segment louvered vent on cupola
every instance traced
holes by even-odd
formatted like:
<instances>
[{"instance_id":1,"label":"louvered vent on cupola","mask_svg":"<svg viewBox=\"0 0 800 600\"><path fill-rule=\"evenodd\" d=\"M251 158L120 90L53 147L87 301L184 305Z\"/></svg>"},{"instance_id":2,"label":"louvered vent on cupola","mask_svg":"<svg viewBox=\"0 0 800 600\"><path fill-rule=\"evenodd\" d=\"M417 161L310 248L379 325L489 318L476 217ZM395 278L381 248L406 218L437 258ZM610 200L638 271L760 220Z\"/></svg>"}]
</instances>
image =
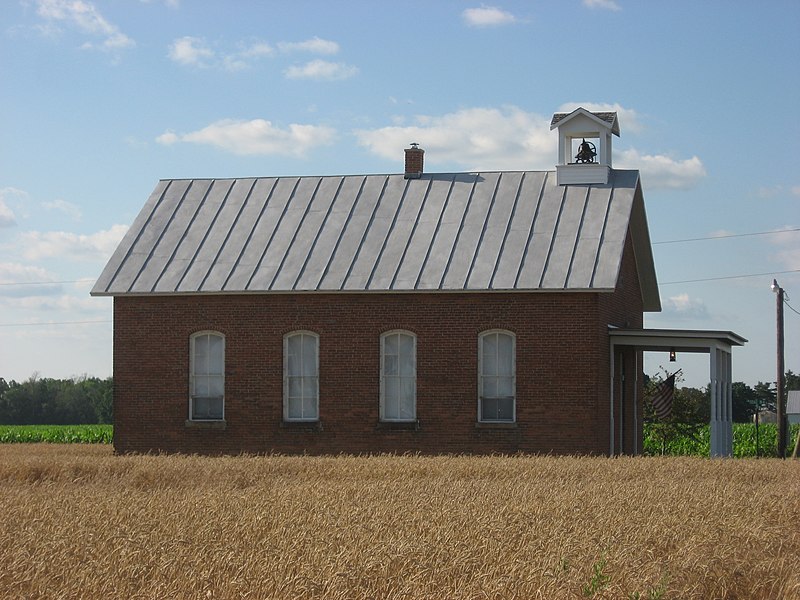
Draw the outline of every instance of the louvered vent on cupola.
<instances>
[{"instance_id":1,"label":"louvered vent on cupola","mask_svg":"<svg viewBox=\"0 0 800 600\"><path fill-rule=\"evenodd\" d=\"M551 130L557 127L559 135L559 157L557 167L557 183L561 185L582 184L604 184L608 183L612 160L612 134L619 136L619 128L616 112L590 112L580 107L569 113L555 113L551 121Z\"/></svg>"}]
</instances>

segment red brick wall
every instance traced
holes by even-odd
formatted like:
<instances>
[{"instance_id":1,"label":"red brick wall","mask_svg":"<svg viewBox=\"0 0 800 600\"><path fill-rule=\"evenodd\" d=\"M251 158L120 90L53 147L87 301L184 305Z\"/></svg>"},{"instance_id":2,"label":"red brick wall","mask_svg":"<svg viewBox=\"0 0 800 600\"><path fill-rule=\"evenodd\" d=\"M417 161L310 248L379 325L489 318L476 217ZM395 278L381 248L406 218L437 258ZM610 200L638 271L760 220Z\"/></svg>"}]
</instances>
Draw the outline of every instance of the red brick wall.
<instances>
[{"instance_id":1,"label":"red brick wall","mask_svg":"<svg viewBox=\"0 0 800 600\"><path fill-rule=\"evenodd\" d=\"M642 370L643 364L642 352L630 347L617 347L615 360L614 387L615 392L614 405L614 452L627 454L640 453L642 446L643 386ZM601 295L600 300L600 322L619 327L634 328L643 328L643 305L632 242L629 234L626 244L616 293ZM602 387L604 412L604 422L608 424L605 433L606 452L609 451L610 410L608 378L606 376L606 385ZM610 372L609 357L607 353L601 368L605 374ZM599 334L608 345L606 328L601 326Z\"/></svg>"},{"instance_id":2,"label":"red brick wall","mask_svg":"<svg viewBox=\"0 0 800 600\"><path fill-rule=\"evenodd\" d=\"M158 297L117 297L114 303L115 447L118 452L259 453L359 453L366 452L479 453L502 452L609 453L608 349L607 322L641 323L641 303L634 268L632 284L626 263L622 289L616 293L461 293L234 295ZM517 393L516 426L477 426L477 337L481 331L500 328L516 333ZM379 426L380 334L391 329L405 329L417 334L417 429L400 430ZM216 330L226 335L225 429L187 428L188 404L189 335L200 330ZM287 426L283 424L283 334L297 330L311 330L319 335L320 427Z\"/></svg>"}]
</instances>

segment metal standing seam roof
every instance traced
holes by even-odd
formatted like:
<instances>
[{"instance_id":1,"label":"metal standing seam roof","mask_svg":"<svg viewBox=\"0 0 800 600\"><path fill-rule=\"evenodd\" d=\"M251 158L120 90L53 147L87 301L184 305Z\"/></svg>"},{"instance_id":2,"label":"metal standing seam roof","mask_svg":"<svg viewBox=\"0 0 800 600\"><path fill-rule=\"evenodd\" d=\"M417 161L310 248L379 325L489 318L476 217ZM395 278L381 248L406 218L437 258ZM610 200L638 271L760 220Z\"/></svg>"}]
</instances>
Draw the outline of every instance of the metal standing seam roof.
<instances>
[{"instance_id":1,"label":"metal standing seam roof","mask_svg":"<svg viewBox=\"0 0 800 600\"><path fill-rule=\"evenodd\" d=\"M405 179L402 174L169 180L160 181L109 261L93 289L93 295L308 292L400 292L445 290L476 291L495 290L612 291L616 284L626 237L632 224L640 278L651 297L645 301L645 310L658 310L659 304L638 172L616 170L607 185L557 186L555 173L534 171L424 174L419 179Z\"/></svg>"}]
</instances>

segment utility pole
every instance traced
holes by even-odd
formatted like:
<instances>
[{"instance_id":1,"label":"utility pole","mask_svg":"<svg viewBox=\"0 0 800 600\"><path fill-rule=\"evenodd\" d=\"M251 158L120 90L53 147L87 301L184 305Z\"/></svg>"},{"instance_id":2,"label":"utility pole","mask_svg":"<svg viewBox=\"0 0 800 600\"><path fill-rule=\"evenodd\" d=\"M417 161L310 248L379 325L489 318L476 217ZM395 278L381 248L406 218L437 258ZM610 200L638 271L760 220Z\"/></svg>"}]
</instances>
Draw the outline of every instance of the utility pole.
<instances>
[{"instance_id":1,"label":"utility pole","mask_svg":"<svg viewBox=\"0 0 800 600\"><path fill-rule=\"evenodd\" d=\"M778 456L783 459L786 453L786 429L784 403L784 315L784 291L774 278L771 288L776 294L777 363L776 396L776 415L778 431Z\"/></svg>"}]
</instances>

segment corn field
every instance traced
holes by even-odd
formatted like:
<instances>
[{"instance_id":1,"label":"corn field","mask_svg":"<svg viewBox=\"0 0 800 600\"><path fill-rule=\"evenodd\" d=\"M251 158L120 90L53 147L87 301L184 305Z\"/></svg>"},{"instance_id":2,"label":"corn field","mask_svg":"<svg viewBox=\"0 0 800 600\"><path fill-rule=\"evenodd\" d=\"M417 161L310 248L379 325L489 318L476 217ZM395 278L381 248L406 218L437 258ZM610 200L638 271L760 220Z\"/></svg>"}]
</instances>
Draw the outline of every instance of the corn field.
<instances>
[{"instance_id":1,"label":"corn field","mask_svg":"<svg viewBox=\"0 0 800 600\"><path fill-rule=\"evenodd\" d=\"M0 446L0 598L194 598L478 599L583 598L800 598L800 461L657 458L394 456L281 457L114 456L109 445L12 444Z\"/></svg>"}]
</instances>

